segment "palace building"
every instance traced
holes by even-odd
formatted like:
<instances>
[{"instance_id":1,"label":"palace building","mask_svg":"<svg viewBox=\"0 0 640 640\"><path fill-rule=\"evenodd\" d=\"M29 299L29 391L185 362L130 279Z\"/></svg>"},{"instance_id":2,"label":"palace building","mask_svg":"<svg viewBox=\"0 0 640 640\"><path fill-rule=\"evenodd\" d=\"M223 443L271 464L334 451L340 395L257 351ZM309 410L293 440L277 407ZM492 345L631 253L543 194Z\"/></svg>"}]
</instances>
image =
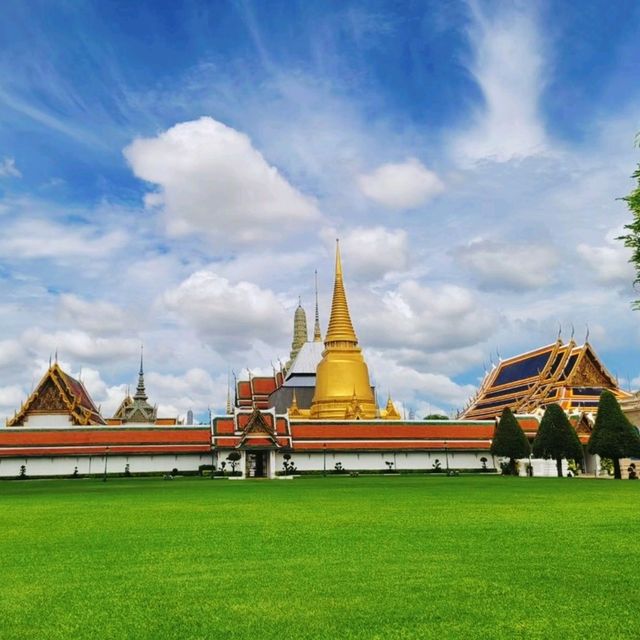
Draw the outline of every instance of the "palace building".
<instances>
[{"instance_id":1,"label":"palace building","mask_svg":"<svg viewBox=\"0 0 640 640\"><path fill-rule=\"evenodd\" d=\"M473 400L457 418L450 420L404 420L390 397L380 406L350 314L340 251L337 243L333 295L328 327L323 340L319 320L317 285L313 339L309 339L305 312L300 303L295 311L293 337L289 362L270 376L250 376L236 382L234 401L228 393L226 415L213 416L209 425L183 425L175 418L158 418L157 408L149 403L145 388L142 355L135 395L127 394L112 418L103 418L83 384L53 364L30 396L0 432L0 476L18 476L22 467L28 476L92 474L108 471L138 473L196 470L203 465L226 467L228 459L234 459L243 477L275 477L293 466L298 472L375 471L493 470L499 465L489 452L496 422L504 407L511 407L529 440L534 438L545 406L556 401L566 410L584 446L590 437L598 396L603 389L610 389L624 402L634 398L622 391L588 342L580 346L560 341L499 363L486 376ZM555 475L555 461L533 460L534 475ZM584 452L587 472L597 469L597 459Z\"/></svg>"}]
</instances>

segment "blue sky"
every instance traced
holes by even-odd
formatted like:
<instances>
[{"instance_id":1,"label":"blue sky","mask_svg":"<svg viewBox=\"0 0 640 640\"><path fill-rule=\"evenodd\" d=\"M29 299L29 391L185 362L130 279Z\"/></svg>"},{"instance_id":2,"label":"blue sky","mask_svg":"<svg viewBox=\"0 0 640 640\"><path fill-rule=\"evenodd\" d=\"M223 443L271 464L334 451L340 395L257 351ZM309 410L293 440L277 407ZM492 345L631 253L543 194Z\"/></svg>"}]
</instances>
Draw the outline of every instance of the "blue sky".
<instances>
[{"instance_id":1,"label":"blue sky","mask_svg":"<svg viewBox=\"0 0 640 640\"><path fill-rule=\"evenodd\" d=\"M632 274L624 248L615 240L628 215L619 198L633 187L629 177L640 157L632 142L640 126L640 7L634 2L385 2L269 2L7 2L0 27L0 285L0 415L13 411L38 378L55 348L63 364L82 377L107 414L134 380L139 343L146 343L149 392L166 414L223 407L228 370L270 371L272 362L286 358L297 297L312 311L313 270L318 268L325 325L331 289L333 238L340 235L353 319L378 387L417 412L461 407L492 361L553 340L561 323L567 339L572 323L580 340L589 324L592 342L614 374L640 387L637 316L630 308Z\"/></svg>"}]
</instances>

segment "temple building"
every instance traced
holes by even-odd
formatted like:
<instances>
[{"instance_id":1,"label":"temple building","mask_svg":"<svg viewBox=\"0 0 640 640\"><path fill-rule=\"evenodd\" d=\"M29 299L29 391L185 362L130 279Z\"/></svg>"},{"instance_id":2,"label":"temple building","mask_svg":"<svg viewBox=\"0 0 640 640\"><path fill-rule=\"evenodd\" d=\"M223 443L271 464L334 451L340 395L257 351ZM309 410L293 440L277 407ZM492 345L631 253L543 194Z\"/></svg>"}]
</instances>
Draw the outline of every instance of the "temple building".
<instances>
[{"instance_id":1,"label":"temple building","mask_svg":"<svg viewBox=\"0 0 640 640\"><path fill-rule=\"evenodd\" d=\"M631 396L620 389L617 380L612 376L598 357L588 341L578 346L572 339L566 344L559 338L554 343L502 361L486 375L476 394L469 404L458 416L464 419L490 419L499 416L506 406L518 413L526 413L544 409L548 404L557 403L569 414L581 413L592 414L596 412L600 394L606 389L612 391L620 401L624 401Z\"/></svg>"},{"instance_id":2,"label":"temple building","mask_svg":"<svg viewBox=\"0 0 640 640\"><path fill-rule=\"evenodd\" d=\"M48 369L34 390L13 417L7 420L7 427L34 427L47 426L51 427L104 425L105 421L100 414L100 410L93 402L83 383L62 370L56 361Z\"/></svg>"}]
</instances>

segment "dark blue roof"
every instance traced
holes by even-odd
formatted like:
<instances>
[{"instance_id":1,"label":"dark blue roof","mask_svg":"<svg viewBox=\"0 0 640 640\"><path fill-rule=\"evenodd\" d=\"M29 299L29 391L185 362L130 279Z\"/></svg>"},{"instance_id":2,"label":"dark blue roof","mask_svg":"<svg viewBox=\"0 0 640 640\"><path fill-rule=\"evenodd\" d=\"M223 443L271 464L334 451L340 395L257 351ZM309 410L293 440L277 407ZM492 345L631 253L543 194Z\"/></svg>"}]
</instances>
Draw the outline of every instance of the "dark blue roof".
<instances>
[{"instance_id":1,"label":"dark blue roof","mask_svg":"<svg viewBox=\"0 0 640 640\"><path fill-rule=\"evenodd\" d=\"M503 366L497 378L493 384L495 386L506 384L520 380L531 378L537 376L545 367L551 354L551 350L535 355L520 361L509 364Z\"/></svg>"},{"instance_id":2,"label":"dark blue roof","mask_svg":"<svg viewBox=\"0 0 640 640\"><path fill-rule=\"evenodd\" d=\"M517 394L526 391L530 388L531 384L526 384L513 387L511 387L488 393L483 398L497 398L503 396L513 394Z\"/></svg>"}]
</instances>

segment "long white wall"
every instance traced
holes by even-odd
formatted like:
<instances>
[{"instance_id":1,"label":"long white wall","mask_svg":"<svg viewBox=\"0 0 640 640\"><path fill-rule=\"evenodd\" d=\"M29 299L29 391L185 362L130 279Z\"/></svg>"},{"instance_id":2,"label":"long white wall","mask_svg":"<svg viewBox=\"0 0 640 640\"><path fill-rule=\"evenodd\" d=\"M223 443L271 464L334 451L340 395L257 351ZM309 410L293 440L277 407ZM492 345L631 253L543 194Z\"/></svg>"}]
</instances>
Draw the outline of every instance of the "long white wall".
<instances>
[{"instance_id":1,"label":"long white wall","mask_svg":"<svg viewBox=\"0 0 640 640\"><path fill-rule=\"evenodd\" d=\"M493 457L488 452L397 452L344 452L323 454L323 452L305 453L291 453L291 460L296 466L298 470L305 471L315 470L320 471L326 467L327 471L334 471L336 463L340 462L347 471L385 470L389 469L387 462L393 463L393 468L399 471L406 470L433 470L437 459L442 470L451 469L478 469L482 468L481 458L486 458L487 469L495 469ZM283 455L279 453L276 456L276 471L282 471Z\"/></svg>"},{"instance_id":2,"label":"long white wall","mask_svg":"<svg viewBox=\"0 0 640 640\"><path fill-rule=\"evenodd\" d=\"M345 471L388 471L387 461L394 463L392 468L398 470L434 470L435 461L439 459L441 471L446 471L448 465L449 469L478 470L482 468L481 458L486 458L489 471L499 469L499 461L486 452L430 452L389 453L385 452L356 452L326 453L321 452L307 453L291 453L291 460L299 471L334 471L336 463L340 462ZM104 474L105 456L61 456L56 457L0 458L0 477L17 477L20 473L20 467L25 464L27 476L71 476L77 466L79 475ZM210 465L212 461L211 454L162 454L158 455L108 455L107 460L107 473L124 473L127 463L131 473L169 472L176 467L180 471L197 471L200 465ZM534 476L556 476L556 465L554 460L532 459ZM283 471L284 453L271 452L268 459L267 473L272 477L277 472ZM217 463L224 461L231 450L219 450L216 454ZM519 460L519 473L526 476L527 460ZM244 473L246 467L244 455L237 468ZM563 460L563 474L567 472L567 463ZM226 471L230 470L228 463Z\"/></svg>"},{"instance_id":3,"label":"long white wall","mask_svg":"<svg viewBox=\"0 0 640 640\"><path fill-rule=\"evenodd\" d=\"M63 456L60 457L0 458L0 477L15 477L19 475L21 466L25 464L27 476L69 476L73 474L76 466L80 475L94 474L103 474L105 467L105 456ZM127 463L131 473L171 472L175 467L180 471L196 471L201 464L211 464L211 454L163 454L161 455L139 455L133 456L111 455L107 457L107 473L124 473Z\"/></svg>"}]
</instances>

